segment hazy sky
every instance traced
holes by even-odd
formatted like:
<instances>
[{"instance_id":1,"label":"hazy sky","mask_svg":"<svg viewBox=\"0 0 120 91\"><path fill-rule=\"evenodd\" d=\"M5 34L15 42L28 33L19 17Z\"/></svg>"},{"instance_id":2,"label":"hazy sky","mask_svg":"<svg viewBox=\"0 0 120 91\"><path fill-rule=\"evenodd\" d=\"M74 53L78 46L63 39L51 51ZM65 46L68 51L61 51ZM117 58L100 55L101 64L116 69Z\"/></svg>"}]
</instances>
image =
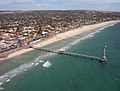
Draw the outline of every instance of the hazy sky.
<instances>
[{"instance_id":1,"label":"hazy sky","mask_svg":"<svg viewBox=\"0 0 120 91\"><path fill-rule=\"evenodd\" d=\"M0 0L0 10L37 10L35 9L40 10L79 10L83 9L86 10L84 9L93 10L101 10L116 11L120 11L120 0Z\"/></svg>"}]
</instances>

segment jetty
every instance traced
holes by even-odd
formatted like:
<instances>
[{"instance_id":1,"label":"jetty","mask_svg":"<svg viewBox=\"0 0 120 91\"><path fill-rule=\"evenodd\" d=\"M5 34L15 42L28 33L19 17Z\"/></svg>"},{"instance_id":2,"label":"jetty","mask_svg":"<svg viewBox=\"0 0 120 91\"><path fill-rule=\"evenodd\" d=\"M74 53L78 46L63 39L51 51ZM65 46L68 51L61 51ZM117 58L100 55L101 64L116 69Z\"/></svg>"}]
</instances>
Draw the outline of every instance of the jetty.
<instances>
[{"instance_id":1,"label":"jetty","mask_svg":"<svg viewBox=\"0 0 120 91\"><path fill-rule=\"evenodd\" d=\"M53 53L64 55L76 57L87 59L97 61L101 63L102 62L107 62L106 53L106 46L104 46L104 54L102 58L100 57L99 57L88 55L76 53L63 51L59 50L50 49L46 48L39 48L32 46L29 47L32 48L36 50L39 50Z\"/></svg>"}]
</instances>

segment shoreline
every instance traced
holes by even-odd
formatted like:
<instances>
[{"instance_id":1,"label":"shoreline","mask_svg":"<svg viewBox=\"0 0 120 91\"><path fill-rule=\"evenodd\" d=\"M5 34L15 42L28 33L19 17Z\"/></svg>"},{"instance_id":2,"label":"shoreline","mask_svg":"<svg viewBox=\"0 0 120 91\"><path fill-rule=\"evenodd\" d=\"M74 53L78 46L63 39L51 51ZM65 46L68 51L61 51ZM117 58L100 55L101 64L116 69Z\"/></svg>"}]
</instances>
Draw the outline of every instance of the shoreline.
<instances>
[{"instance_id":1,"label":"shoreline","mask_svg":"<svg viewBox=\"0 0 120 91\"><path fill-rule=\"evenodd\" d=\"M91 25L87 25L79 28L76 28L72 30L62 33L56 35L47 39L41 41L37 41L36 44L34 41L33 46L38 47L42 47L50 44L64 39L77 35L84 33L91 32L103 27L116 23L120 22L120 21L107 21L109 22L104 22L96 24ZM8 55L8 57L4 58L0 58L0 62L4 61L11 58L18 56L31 51L35 49L29 48L25 49L24 49L17 51L16 51Z\"/></svg>"}]
</instances>

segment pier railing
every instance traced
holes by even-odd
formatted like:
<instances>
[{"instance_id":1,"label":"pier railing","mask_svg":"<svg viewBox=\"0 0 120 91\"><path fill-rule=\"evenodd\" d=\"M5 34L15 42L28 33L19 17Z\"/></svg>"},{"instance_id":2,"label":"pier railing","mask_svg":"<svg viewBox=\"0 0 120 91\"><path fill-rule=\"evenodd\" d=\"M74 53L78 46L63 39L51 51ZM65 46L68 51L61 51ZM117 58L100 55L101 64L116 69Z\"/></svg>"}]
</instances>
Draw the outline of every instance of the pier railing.
<instances>
[{"instance_id":1,"label":"pier railing","mask_svg":"<svg viewBox=\"0 0 120 91\"><path fill-rule=\"evenodd\" d=\"M53 53L57 53L58 54L70 56L82 58L92 60L99 61L100 63L103 62L107 62L107 59L106 58L102 58L94 56L87 55L83 54L75 53L63 51L57 51L52 49L44 48L37 48L33 46L29 46L32 48L36 50L39 50Z\"/></svg>"}]
</instances>

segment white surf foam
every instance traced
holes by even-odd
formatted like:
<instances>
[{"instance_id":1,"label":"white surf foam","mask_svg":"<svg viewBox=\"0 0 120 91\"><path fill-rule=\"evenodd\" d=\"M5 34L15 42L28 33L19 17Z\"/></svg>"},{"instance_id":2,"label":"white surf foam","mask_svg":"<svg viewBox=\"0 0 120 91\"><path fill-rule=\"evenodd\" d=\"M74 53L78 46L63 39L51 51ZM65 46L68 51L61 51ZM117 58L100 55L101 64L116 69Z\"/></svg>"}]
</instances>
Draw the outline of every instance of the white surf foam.
<instances>
[{"instance_id":1,"label":"white surf foam","mask_svg":"<svg viewBox=\"0 0 120 91\"><path fill-rule=\"evenodd\" d=\"M45 61L40 60L39 63L43 63Z\"/></svg>"},{"instance_id":2,"label":"white surf foam","mask_svg":"<svg viewBox=\"0 0 120 91\"><path fill-rule=\"evenodd\" d=\"M79 38L70 43L63 47L58 50L62 50L60 49L64 50L69 49L71 47L77 44L78 43L80 43L80 41L86 40L86 39L94 37L95 34L101 32L101 30L103 30L108 27L113 26L118 23L113 23L115 24L111 24L109 25L96 30L96 31L90 33L85 36L84 36L81 38Z\"/></svg>"},{"instance_id":3,"label":"white surf foam","mask_svg":"<svg viewBox=\"0 0 120 91\"><path fill-rule=\"evenodd\" d=\"M28 63L26 63L20 66L19 67L12 70L8 72L7 72L0 76L0 86L7 82L8 82L13 78L18 75L21 74L29 69L35 67L33 66L37 66L41 61L41 63L45 61L39 59L44 56L39 57L41 56L38 57L32 61Z\"/></svg>"},{"instance_id":4,"label":"white surf foam","mask_svg":"<svg viewBox=\"0 0 120 91\"><path fill-rule=\"evenodd\" d=\"M114 23L109 25L109 26L113 26L118 23L120 22L116 22Z\"/></svg>"},{"instance_id":5,"label":"white surf foam","mask_svg":"<svg viewBox=\"0 0 120 91\"><path fill-rule=\"evenodd\" d=\"M6 82L9 82L11 80L9 79L8 78Z\"/></svg>"},{"instance_id":6,"label":"white surf foam","mask_svg":"<svg viewBox=\"0 0 120 91\"><path fill-rule=\"evenodd\" d=\"M64 50L64 52L67 48L68 49L73 46L77 44L78 43L80 43L80 41L90 38L94 37L94 34L99 32L99 30L96 31L91 33L86 35L87 36L85 36L81 38L79 38L70 43L63 47L58 50Z\"/></svg>"},{"instance_id":7,"label":"white surf foam","mask_svg":"<svg viewBox=\"0 0 120 91\"><path fill-rule=\"evenodd\" d=\"M4 82L0 82L0 87L3 83Z\"/></svg>"},{"instance_id":8,"label":"white surf foam","mask_svg":"<svg viewBox=\"0 0 120 91\"><path fill-rule=\"evenodd\" d=\"M109 27L113 26L119 22L115 22L115 23L108 25L97 30L102 30Z\"/></svg>"},{"instance_id":9,"label":"white surf foam","mask_svg":"<svg viewBox=\"0 0 120 91\"><path fill-rule=\"evenodd\" d=\"M11 78L12 78L16 76L16 74L15 74L10 77Z\"/></svg>"},{"instance_id":10,"label":"white surf foam","mask_svg":"<svg viewBox=\"0 0 120 91\"><path fill-rule=\"evenodd\" d=\"M35 66L39 65L39 63L36 63Z\"/></svg>"},{"instance_id":11,"label":"white surf foam","mask_svg":"<svg viewBox=\"0 0 120 91\"><path fill-rule=\"evenodd\" d=\"M28 70L26 69L23 70L24 72Z\"/></svg>"}]
</instances>

